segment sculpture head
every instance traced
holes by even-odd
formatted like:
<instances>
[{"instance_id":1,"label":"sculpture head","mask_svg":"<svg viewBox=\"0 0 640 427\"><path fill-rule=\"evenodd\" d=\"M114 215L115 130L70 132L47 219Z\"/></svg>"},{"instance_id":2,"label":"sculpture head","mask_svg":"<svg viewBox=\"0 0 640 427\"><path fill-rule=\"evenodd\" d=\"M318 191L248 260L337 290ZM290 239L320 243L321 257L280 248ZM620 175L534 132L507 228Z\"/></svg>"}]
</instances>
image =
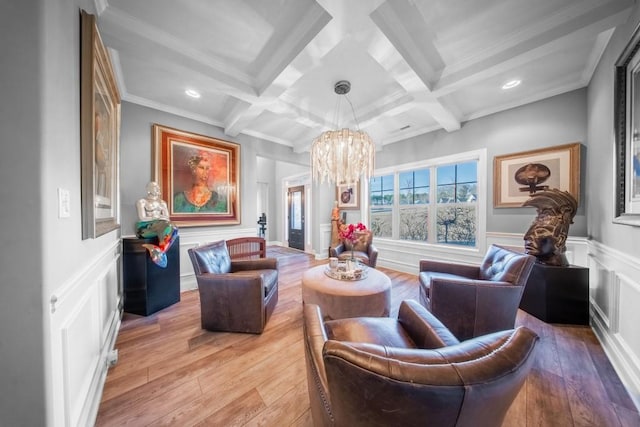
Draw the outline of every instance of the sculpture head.
<instances>
[{"instance_id":1,"label":"sculpture head","mask_svg":"<svg viewBox=\"0 0 640 427\"><path fill-rule=\"evenodd\" d=\"M157 182L152 181L147 184L146 188L147 194L150 198L159 198L161 194L160 188Z\"/></svg>"},{"instance_id":2,"label":"sculpture head","mask_svg":"<svg viewBox=\"0 0 640 427\"><path fill-rule=\"evenodd\" d=\"M521 206L532 206L537 208L537 216L527 231L524 236L526 253L535 256L540 263L558 266L567 266L568 262L565 255L567 238L569 227L572 223L577 210L577 201L569 192L552 189L535 193Z\"/></svg>"}]
</instances>

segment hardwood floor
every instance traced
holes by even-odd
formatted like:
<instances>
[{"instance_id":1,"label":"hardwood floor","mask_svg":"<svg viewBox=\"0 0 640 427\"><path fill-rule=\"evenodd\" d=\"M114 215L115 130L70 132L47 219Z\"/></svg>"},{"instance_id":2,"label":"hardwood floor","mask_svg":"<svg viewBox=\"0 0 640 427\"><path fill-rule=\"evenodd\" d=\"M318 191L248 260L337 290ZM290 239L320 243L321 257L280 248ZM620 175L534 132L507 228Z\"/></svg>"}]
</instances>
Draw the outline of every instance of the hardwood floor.
<instances>
[{"instance_id":1,"label":"hardwood floor","mask_svg":"<svg viewBox=\"0 0 640 427\"><path fill-rule=\"evenodd\" d=\"M179 303L148 317L125 314L116 345L119 353L119 363L109 371L96 423L102 426L312 426L306 384L302 329L301 275L305 269L321 263L304 254L287 255L281 250L279 302L263 334L259 335L207 332L200 328L199 300L197 291L183 292ZM640 426L640 416L589 327L549 325L521 311L516 322L536 331L541 337L533 370L508 413L503 426ZM409 298L417 299L417 276L381 268L392 280L392 316L396 316L400 301Z\"/></svg>"}]
</instances>

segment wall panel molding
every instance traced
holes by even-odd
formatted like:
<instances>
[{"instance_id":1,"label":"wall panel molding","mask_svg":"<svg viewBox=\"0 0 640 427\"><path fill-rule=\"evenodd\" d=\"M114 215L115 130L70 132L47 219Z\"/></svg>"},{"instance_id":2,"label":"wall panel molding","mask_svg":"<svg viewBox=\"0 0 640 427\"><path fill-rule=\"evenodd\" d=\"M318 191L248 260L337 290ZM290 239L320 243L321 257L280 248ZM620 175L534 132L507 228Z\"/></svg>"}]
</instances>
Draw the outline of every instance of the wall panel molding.
<instances>
[{"instance_id":1,"label":"wall panel molding","mask_svg":"<svg viewBox=\"0 0 640 427\"><path fill-rule=\"evenodd\" d=\"M640 321L640 258L622 252L595 241L589 241L588 249L590 273L590 303L591 325L616 371L625 385L637 407L640 408L640 335L637 327Z\"/></svg>"},{"instance_id":2,"label":"wall panel molding","mask_svg":"<svg viewBox=\"0 0 640 427\"><path fill-rule=\"evenodd\" d=\"M518 233L507 233L487 232L486 237L486 247L478 248L473 248L437 245L416 242L374 238L374 243L379 251L378 264L384 267L413 274L418 274L418 267L420 259L431 259L437 261L457 262L466 264L477 265L481 262L487 249L491 244L495 244L508 247L515 250L524 250L523 235ZM571 264L582 266L588 266L587 256L588 248L587 239L583 237L571 237L567 238L567 250L566 254Z\"/></svg>"},{"instance_id":3,"label":"wall panel molding","mask_svg":"<svg viewBox=\"0 0 640 427\"><path fill-rule=\"evenodd\" d=\"M120 324L122 299L120 288L120 260L121 252L120 239L117 239L93 259L88 261L83 269L73 276L51 294L49 300L51 304L50 319L49 323L50 327L51 366L61 366L52 374L52 388L59 404L54 405L54 417L56 425L92 425L95 420L108 368L106 361L114 346Z\"/></svg>"}]
</instances>

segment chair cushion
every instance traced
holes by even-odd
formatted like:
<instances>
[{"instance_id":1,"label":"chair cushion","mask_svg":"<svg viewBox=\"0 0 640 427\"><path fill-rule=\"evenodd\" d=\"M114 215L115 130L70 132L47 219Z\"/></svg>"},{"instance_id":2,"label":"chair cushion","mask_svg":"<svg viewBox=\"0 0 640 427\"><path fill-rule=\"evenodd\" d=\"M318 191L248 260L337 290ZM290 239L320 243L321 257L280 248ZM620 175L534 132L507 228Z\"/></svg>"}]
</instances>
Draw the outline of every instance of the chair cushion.
<instances>
[{"instance_id":1,"label":"chair cushion","mask_svg":"<svg viewBox=\"0 0 640 427\"><path fill-rule=\"evenodd\" d=\"M426 271L419 273L419 282L420 280L422 290L425 292L425 296L430 297L430 293L431 283L433 278L441 278L452 279L457 280L464 277L458 275L446 273L430 272Z\"/></svg>"},{"instance_id":2,"label":"chair cushion","mask_svg":"<svg viewBox=\"0 0 640 427\"><path fill-rule=\"evenodd\" d=\"M416 348L415 344L399 322L393 318L384 318L360 317L358 318L350 318L331 320L325 322L325 329L328 339L339 341L366 343L392 347L407 348Z\"/></svg>"},{"instance_id":3,"label":"chair cushion","mask_svg":"<svg viewBox=\"0 0 640 427\"><path fill-rule=\"evenodd\" d=\"M221 241L214 242L191 249L191 252L197 263L200 270L200 274L209 273L220 274L229 273L231 269L231 259L225 241L221 239Z\"/></svg>"}]
</instances>

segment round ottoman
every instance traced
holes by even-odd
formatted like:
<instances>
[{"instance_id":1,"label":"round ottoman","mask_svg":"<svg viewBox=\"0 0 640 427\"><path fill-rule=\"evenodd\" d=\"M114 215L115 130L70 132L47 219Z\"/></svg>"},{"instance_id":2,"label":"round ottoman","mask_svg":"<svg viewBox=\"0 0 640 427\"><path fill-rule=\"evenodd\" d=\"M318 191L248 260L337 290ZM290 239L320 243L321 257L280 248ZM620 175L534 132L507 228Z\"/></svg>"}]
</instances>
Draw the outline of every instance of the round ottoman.
<instances>
[{"instance_id":1,"label":"round ottoman","mask_svg":"<svg viewBox=\"0 0 640 427\"><path fill-rule=\"evenodd\" d=\"M320 265L307 270L302 277L302 299L305 304L319 304L325 319L336 319L352 317L388 317L390 310L390 303L391 281L385 274L373 268L369 268L365 278L360 280L339 280L331 278L325 274L326 265Z\"/></svg>"}]
</instances>

